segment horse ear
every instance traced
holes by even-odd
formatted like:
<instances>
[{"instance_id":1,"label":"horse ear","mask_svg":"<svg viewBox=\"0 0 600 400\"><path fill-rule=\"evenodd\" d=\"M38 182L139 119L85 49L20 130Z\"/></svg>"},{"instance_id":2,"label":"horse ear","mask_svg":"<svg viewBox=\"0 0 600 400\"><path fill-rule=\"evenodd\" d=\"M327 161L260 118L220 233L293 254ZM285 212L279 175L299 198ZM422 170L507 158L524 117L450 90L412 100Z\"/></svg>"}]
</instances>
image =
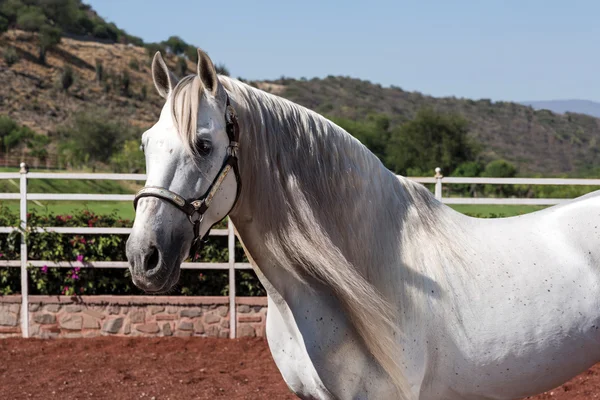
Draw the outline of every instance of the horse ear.
<instances>
[{"instance_id":1,"label":"horse ear","mask_svg":"<svg viewBox=\"0 0 600 400\"><path fill-rule=\"evenodd\" d=\"M198 48L198 75L205 87L210 92L214 95L217 93L218 85L219 84L217 76L216 70L212 61L208 55L202 50Z\"/></svg>"},{"instance_id":2,"label":"horse ear","mask_svg":"<svg viewBox=\"0 0 600 400\"><path fill-rule=\"evenodd\" d=\"M157 51L153 59L152 66L152 75L155 86L160 96L166 99L170 93L177 83L178 79L168 68L159 51Z\"/></svg>"}]
</instances>

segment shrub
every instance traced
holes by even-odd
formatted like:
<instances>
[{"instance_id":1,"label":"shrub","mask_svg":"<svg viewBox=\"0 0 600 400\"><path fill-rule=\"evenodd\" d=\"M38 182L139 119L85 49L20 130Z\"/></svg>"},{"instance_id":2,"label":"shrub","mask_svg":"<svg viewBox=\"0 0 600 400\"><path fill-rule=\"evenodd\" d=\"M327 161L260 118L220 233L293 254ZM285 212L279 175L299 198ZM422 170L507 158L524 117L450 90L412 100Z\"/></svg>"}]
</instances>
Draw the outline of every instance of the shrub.
<instances>
[{"instance_id":1,"label":"shrub","mask_svg":"<svg viewBox=\"0 0 600 400\"><path fill-rule=\"evenodd\" d=\"M230 75L229 71L225 65L221 63L220 63L215 66L215 67L217 74L228 76Z\"/></svg>"},{"instance_id":2,"label":"shrub","mask_svg":"<svg viewBox=\"0 0 600 400\"><path fill-rule=\"evenodd\" d=\"M98 83L102 82L104 77L103 70L103 65L101 60L97 59L96 62L95 66L96 80Z\"/></svg>"},{"instance_id":3,"label":"shrub","mask_svg":"<svg viewBox=\"0 0 600 400\"><path fill-rule=\"evenodd\" d=\"M46 55L47 51L53 48L60 43L61 39L61 30L58 28L49 25L45 25L41 27L39 35L39 61L44 65L46 61Z\"/></svg>"},{"instance_id":4,"label":"shrub","mask_svg":"<svg viewBox=\"0 0 600 400\"><path fill-rule=\"evenodd\" d=\"M120 94L121 95L126 97L130 97L131 93L130 90L130 85L131 81L129 73L126 70L116 77L115 82L116 89Z\"/></svg>"},{"instance_id":5,"label":"shrub","mask_svg":"<svg viewBox=\"0 0 600 400\"><path fill-rule=\"evenodd\" d=\"M68 64L63 70L61 74L60 85L62 89L62 90L66 91L70 88L74 81L74 76L73 69Z\"/></svg>"},{"instance_id":6,"label":"shrub","mask_svg":"<svg viewBox=\"0 0 600 400\"><path fill-rule=\"evenodd\" d=\"M70 215L40 214L34 213L28 214L28 226L30 230L27 235L28 254L30 260L67 261L119 261L126 260L125 249L126 235L66 235L51 232L31 233L31 228L38 226L85 226L108 227L131 227L131 221L119 219L116 214L98 215L88 210L84 209ZM60 268L39 268L29 267L30 294L60 295L145 294L132 284L128 269ZM182 270L178 288L181 295L228 295L228 272L216 270ZM210 237L201 252L197 262L227 262L227 237ZM265 292L253 272L237 271L237 294L241 296L264 296ZM0 295L19 293L20 281L19 268L0 268ZM19 259L20 233L16 233L0 235L0 260ZM0 226L16 226L18 222L18 215L0 206ZM236 260L245 261L242 248L238 245L236 249Z\"/></svg>"},{"instance_id":7,"label":"shrub","mask_svg":"<svg viewBox=\"0 0 600 400\"><path fill-rule=\"evenodd\" d=\"M28 31L38 31L47 21L46 17L41 9L37 7L30 6L20 12L17 18L17 26L21 29Z\"/></svg>"},{"instance_id":8,"label":"shrub","mask_svg":"<svg viewBox=\"0 0 600 400\"><path fill-rule=\"evenodd\" d=\"M119 150L124 142L137 134L138 130L125 122L115 118L109 109L100 109L92 111L84 111L74 115L71 121L59 127L57 132L60 140L60 153L65 163L75 166L90 162L108 163L113 154Z\"/></svg>"},{"instance_id":9,"label":"shrub","mask_svg":"<svg viewBox=\"0 0 600 400\"><path fill-rule=\"evenodd\" d=\"M139 71L139 63L136 58L132 58L129 63L129 67L133 70Z\"/></svg>"},{"instance_id":10,"label":"shrub","mask_svg":"<svg viewBox=\"0 0 600 400\"><path fill-rule=\"evenodd\" d=\"M4 51L3 56L5 61L8 66L10 66L14 64L19 61L19 56L15 48L11 47L9 47Z\"/></svg>"},{"instance_id":11,"label":"shrub","mask_svg":"<svg viewBox=\"0 0 600 400\"><path fill-rule=\"evenodd\" d=\"M0 34L1 34L7 31L9 26L9 22L8 19L1 15L0 16Z\"/></svg>"},{"instance_id":12,"label":"shrub","mask_svg":"<svg viewBox=\"0 0 600 400\"><path fill-rule=\"evenodd\" d=\"M179 77L184 77L187 73L187 62L185 58L183 57L178 57L178 58L175 70L175 74Z\"/></svg>"},{"instance_id":13,"label":"shrub","mask_svg":"<svg viewBox=\"0 0 600 400\"><path fill-rule=\"evenodd\" d=\"M124 143L122 150L111 157L110 162L113 171L117 173L145 173L145 158L143 153L140 148L140 143L139 139L132 139Z\"/></svg>"}]
</instances>

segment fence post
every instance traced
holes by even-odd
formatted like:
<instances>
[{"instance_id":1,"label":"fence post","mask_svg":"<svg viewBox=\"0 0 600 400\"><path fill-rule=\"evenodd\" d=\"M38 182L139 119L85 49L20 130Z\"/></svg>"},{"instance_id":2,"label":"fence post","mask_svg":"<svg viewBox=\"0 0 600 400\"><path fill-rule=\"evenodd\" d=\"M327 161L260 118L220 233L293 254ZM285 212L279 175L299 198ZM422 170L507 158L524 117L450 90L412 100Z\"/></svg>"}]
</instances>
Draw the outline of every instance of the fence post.
<instances>
[{"instance_id":1,"label":"fence post","mask_svg":"<svg viewBox=\"0 0 600 400\"><path fill-rule=\"evenodd\" d=\"M26 239L27 219L27 179L28 167L26 163L22 162L20 165L20 217L21 237L20 256L21 266L20 264L21 284L21 295L22 299L21 306L21 331L24 338L29 338L29 318L28 295L28 283L27 260L28 260Z\"/></svg>"},{"instance_id":2,"label":"fence post","mask_svg":"<svg viewBox=\"0 0 600 400\"><path fill-rule=\"evenodd\" d=\"M236 338L236 324L237 320L236 315L236 303L235 299L236 297L235 250L235 237L234 226L230 218L228 218L228 251L229 273L229 303L230 325L230 338L232 339Z\"/></svg>"},{"instance_id":3,"label":"fence post","mask_svg":"<svg viewBox=\"0 0 600 400\"><path fill-rule=\"evenodd\" d=\"M435 198L439 200L440 202L442 199L442 180L443 176L441 172L441 168L437 167L435 169L435 176L434 176L436 180L435 187Z\"/></svg>"}]
</instances>

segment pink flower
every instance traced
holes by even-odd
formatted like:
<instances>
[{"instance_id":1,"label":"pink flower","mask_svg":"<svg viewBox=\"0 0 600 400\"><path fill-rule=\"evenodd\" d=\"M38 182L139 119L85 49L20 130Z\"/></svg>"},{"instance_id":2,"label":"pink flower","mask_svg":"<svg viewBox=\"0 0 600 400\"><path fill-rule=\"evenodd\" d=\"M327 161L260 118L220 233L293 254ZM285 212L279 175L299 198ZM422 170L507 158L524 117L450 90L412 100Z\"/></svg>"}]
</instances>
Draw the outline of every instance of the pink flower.
<instances>
[{"instance_id":1,"label":"pink flower","mask_svg":"<svg viewBox=\"0 0 600 400\"><path fill-rule=\"evenodd\" d=\"M66 294L69 290L69 286L65 286L63 289L62 294Z\"/></svg>"},{"instance_id":2,"label":"pink flower","mask_svg":"<svg viewBox=\"0 0 600 400\"><path fill-rule=\"evenodd\" d=\"M3 257L5 255L2 253L0 253L0 257Z\"/></svg>"},{"instance_id":3,"label":"pink flower","mask_svg":"<svg viewBox=\"0 0 600 400\"><path fill-rule=\"evenodd\" d=\"M49 266L45 265L41 268L41 272L45 274L48 272L48 267Z\"/></svg>"},{"instance_id":4,"label":"pink flower","mask_svg":"<svg viewBox=\"0 0 600 400\"><path fill-rule=\"evenodd\" d=\"M78 255L77 256L76 261L81 262L83 261L84 256L80 254Z\"/></svg>"}]
</instances>

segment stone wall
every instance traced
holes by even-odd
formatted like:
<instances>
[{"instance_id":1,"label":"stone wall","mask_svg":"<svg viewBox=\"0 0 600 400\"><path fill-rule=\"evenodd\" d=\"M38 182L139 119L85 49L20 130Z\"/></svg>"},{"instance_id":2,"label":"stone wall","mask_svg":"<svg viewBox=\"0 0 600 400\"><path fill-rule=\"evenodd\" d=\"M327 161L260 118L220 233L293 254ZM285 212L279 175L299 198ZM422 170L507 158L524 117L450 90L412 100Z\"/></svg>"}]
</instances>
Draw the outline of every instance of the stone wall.
<instances>
[{"instance_id":1,"label":"stone wall","mask_svg":"<svg viewBox=\"0 0 600 400\"><path fill-rule=\"evenodd\" d=\"M30 337L39 338L70 338L103 336L143 336L147 337L166 336L230 337L229 297L164 297L142 296L86 296L75 298L64 296L29 296L30 324ZM237 313L237 337L264 336L268 300L264 297L237 297L236 301ZM0 338L21 336L20 321L21 296L1 296L0 301Z\"/></svg>"}]
</instances>

